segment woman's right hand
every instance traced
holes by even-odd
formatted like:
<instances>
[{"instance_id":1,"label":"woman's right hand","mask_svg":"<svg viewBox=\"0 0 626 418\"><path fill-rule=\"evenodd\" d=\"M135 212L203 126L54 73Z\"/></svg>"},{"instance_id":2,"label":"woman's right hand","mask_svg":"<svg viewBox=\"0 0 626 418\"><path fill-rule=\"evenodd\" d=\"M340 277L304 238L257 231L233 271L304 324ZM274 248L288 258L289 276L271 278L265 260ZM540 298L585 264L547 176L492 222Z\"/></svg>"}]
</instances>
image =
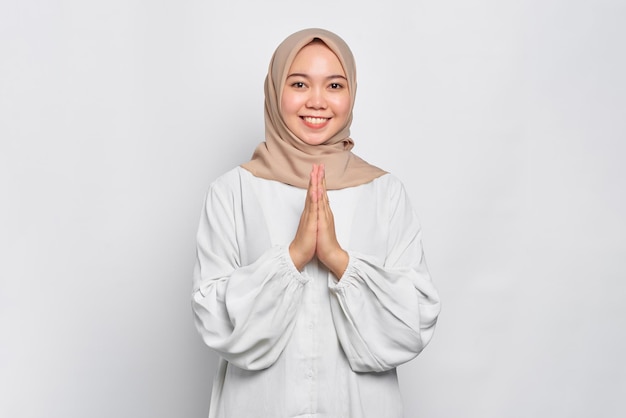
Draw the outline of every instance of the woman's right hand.
<instances>
[{"instance_id":1,"label":"woman's right hand","mask_svg":"<svg viewBox=\"0 0 626 418\"><path fill-rule=\"evenodd\" d=\"M292 260L295 266L298 270L302 270L307 263L312 259L316 251L318 212L318 203L320 195L319 184L320 166L314 163L310 176L309 184L306 197L305 206L301 216L297 231L294 239L289 246L289 252Z\"/></svg>"}]
</instances>

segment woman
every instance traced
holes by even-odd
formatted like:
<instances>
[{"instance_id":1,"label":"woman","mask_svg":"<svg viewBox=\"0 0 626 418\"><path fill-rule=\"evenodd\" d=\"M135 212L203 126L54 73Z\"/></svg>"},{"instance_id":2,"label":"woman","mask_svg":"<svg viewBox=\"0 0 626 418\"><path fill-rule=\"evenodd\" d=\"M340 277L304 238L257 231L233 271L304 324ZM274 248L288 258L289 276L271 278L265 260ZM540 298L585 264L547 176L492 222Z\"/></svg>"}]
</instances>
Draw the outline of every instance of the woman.
<instances>
[{"instance_id":1,"label":"woman","mask_svg":"<svg viewBox=\"0 0 626 418\"><path fill-rule=\"evenodd\" d=\"M439 299L428 274L422 250L420 227L401 183L394 177L352 154L353 141L348 137L356 88L354 59L347 45L336 34L320 29L307 29L289 36L275 51L265 83L265 112L266 140L256 148L251 161L221 176L210 186L199 228L193 299L196 324L206 344L221 356L212 392L210 417L247 418L311 417L396 418L403 415L395 367L415 357L431 338L439 311Z\"/></svg>"}]
</instances>

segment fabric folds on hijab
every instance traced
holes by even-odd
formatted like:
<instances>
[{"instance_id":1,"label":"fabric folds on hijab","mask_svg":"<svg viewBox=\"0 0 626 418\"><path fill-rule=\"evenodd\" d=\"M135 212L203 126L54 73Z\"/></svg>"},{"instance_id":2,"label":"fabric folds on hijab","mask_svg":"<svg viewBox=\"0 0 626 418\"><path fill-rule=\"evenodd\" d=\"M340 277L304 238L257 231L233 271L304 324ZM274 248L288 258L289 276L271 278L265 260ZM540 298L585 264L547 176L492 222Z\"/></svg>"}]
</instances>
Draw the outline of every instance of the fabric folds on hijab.
<instances>
[{"instance_id":1,"label":"fabric folds on hijab","mask_svg":"<svg viewBox=\"0 0 626 418\"><path fill-rule=\"evenodd\" d=\"M278 46L270 62L268 74L265 81L265 141L258 145L250 161L241 166L257 177L274 180L301 188L307 188L312 164L325 163L326 183L328 190L341 189L365 184L382 175L386 172L366 162L351 152L354 143L350 136L350 127L356 91L356 71L354 58L347 44L338 35L323 29L305 29L289 36ZM282 117L280 110L281 97L289 69L298 52L315 39L321 40L338 58L346 74L351 100L350 114L344 127L321 145L308 145L289 130Z\"/></svg>"}]
</instances>

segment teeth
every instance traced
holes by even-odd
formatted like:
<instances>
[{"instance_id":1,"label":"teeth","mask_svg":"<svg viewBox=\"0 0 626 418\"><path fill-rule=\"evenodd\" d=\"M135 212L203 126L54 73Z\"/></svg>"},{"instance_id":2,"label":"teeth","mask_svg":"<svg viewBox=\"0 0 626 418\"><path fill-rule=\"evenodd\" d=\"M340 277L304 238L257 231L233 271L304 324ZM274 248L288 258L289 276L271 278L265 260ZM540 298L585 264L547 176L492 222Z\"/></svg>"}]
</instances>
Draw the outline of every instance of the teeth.
<instances>
[{"instance_id":1,"label":"teeth","mask_svg":"<svg viewBox=\"0 0 626 418\"><path fill-rule=\"evenodd\" d=\"M328 119L329 118L311 117L304 117L304 119L307 123L314 124L320 124L325 123Z\"/></svg>"}]
</instances>

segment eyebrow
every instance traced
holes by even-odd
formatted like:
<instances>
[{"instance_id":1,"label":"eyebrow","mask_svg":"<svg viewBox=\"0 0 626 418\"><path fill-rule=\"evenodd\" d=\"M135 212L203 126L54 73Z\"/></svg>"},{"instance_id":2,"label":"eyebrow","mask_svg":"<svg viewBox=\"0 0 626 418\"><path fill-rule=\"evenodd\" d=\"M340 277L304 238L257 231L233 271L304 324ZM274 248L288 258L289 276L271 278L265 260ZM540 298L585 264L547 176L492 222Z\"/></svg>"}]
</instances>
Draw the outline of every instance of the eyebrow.
<instances>
[{"instance_id":1,"label":"eyebrow","mask_svg":"<svg viewBox=\"0 0 626 418\"><path fill-rule=\"evenodd\" d=\"M292 73L287 76L287 78L294 77L301 77L308 78L310 77L306 74L302 73ZM339 78L343 79L347 81L347 79L345 76L337 74L338 75L331 75L325 78L328 80L332 79Z\"/></svg>"}]
</instances>

